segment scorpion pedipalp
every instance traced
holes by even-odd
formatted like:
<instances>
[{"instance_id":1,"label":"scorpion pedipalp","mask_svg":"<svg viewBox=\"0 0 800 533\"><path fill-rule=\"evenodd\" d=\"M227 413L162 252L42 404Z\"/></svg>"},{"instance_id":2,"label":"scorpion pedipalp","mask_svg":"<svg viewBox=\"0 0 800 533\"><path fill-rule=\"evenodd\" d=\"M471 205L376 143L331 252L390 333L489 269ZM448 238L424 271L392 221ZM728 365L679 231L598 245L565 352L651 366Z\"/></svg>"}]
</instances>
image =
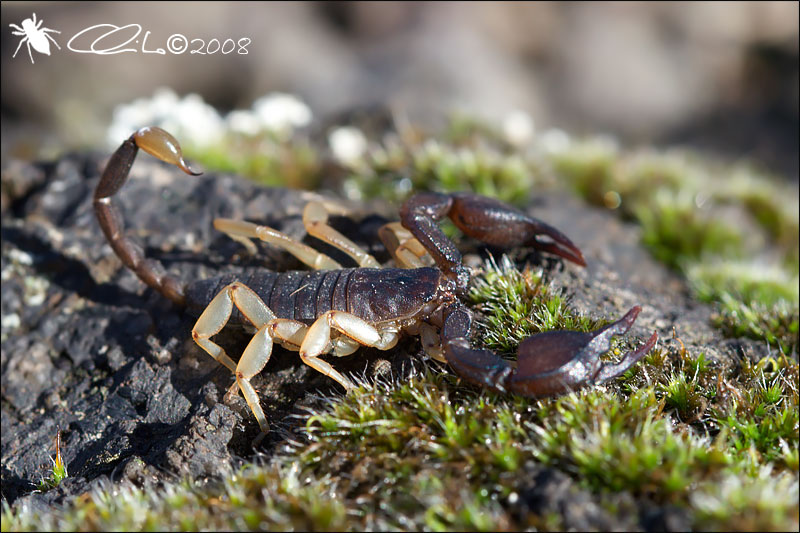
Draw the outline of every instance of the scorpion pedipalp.
<instances>
[{"instance_id":1,"label":"scorpion pedipalp","mask_svg":"<svg viewBox=\"0 0 800 533\"><path fill-rule=\"evenodd\" d=\"M447 316L442 334L445 357L450 365L466 380L502 392L511 392L530 397L542 397L558 395L590 385L599 384L619 376L641 359L655 344L658 335L654 332L644 345L626 354L620 362L615 364L602 364L600 355L610 350L612 337L626 333L630 328L641 310L641 306L634 306L624 317L617 321L592 332L564 331L543 332L529 337L520 344L516 369L504 359L490 351L471 348L469 344L469 332L472 318L469 310L463 307L456 308Z\"/></svg>"},{"instance_id":2,"label":"scorpion pedipalp","mask_svg":"<svg viewBox=\"0 0 800 533\"><path fill-rule=\"evenodd\" d=\"M641 306L635 306L620 320L592 332L586 333L574 331L554 331L541 333L530 337L521 343L518 350L518 368L509 381L509 389L513 392L530 396L547 396L560 394L587 385L599 384L619 376L641 359L655 344L657 337L655 331L642 347L624 355L621 361L615 364L605 364L600 361L600 356L611 349L612 337L624 334L630 329L641 310Z\"/></svg>"},{"instance_id":3,"label":"scorpion pedipalp","mask_svg":"<svg viewBox=\"0 0 800 533\"><path fill-rule=\"evenodd\" d=\"M453 202L449 216L456 226L467 235L499 248L508 249L523 246L530 246L556 255L582 266L586 264L580 249L567 237L562 232L540 220L532 217L496 199L468 193L458 193L452 195ZM553 242L542 241L542 236Z\"/></svg>"},{"instance_id":4,"label":"scorpion pedipalp","mask_svg":"<svg viewBox=\"0 0 800 533\"><path fill-rule=\"evenodd\" d=\"M559 230L499 200L469 193L444 194L440 193L419 193L405 202L400 213L402 223L431 255L437 266L454 277L460 289L465 290L468 277L461 264L461 254L435 223L446 217L450 218L459 229L469 236L492 246L507 249L523 246L530 246L556 255L582 266L586 264L580 249Z\"/></svg>"}]
</instances>

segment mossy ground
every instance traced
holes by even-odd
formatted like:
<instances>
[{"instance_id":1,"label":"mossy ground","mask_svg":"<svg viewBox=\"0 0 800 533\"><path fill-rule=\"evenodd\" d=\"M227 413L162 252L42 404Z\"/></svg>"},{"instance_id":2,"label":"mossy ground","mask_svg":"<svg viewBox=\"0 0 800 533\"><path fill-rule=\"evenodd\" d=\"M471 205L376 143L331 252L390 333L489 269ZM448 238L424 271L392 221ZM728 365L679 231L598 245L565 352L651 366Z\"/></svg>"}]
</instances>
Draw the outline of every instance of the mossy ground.
<instances>
[{"instance_id":1,"label":"mossy ground","mask_svg":"<svg viewBox=\"0 0 800 533\"><path fill-rule=\"evenodd\" d=\"M558 514L529 512L523 494L534 464L567 472L609 512L638 500L687 510L692 529L749 530L783 530L796 528L798 512L798 362L782 354L753 364L745 359L739 368L726 368L686 349L677 341L664 343L612 385L581 391L555 399L536 400L492 394L460 384L455 375L425 366L403 379L378 379L341 398L326 399L326 405L304 414L304 440L287 445L265 464L251 464L219 483L207 485L185 481L158 491L126 488L98 491L56 513L44 516L4 511L2 529L190 529L406 529L465 530L562 529L568 526ZM570 325L584 331L598 325L569 311L539 272L518 270L504 259L499 266L491 261L471 297L479 307L507 301L523 307L522 332L488 319L482 327L486 344L500 349L517 336ZM612 352L630 349L628 340Z\"/></svg>"},{"instance_id":2,"label":"mossy ground","mask_svg":"<svg viewBox=\"0 0 800 533\"><path fill-rule=\"evenodd\" d=\"M642 242L658 260L686 275L698 299L715 304L718 310L715 324L732 337L745 336L777 345L781 353L797 353L798 325L798 206L796 189L746 165L726 166L687 152L653 152L623 153L612 143L590 140L579 142L553 155L554 166L588 202L617 210L621 216L638 222L642 228Z\"/></svg>"},{"instance_id":3,"label":"mossy ground","mask_svg":"<svg viewBox=\"0 0 800 533\"><path fill-rule=\"evenodd\" d=\"M607 141L555 142L545 135L521 153L488 129L459 121L438 141L409 141L410 135L389 135L375 142L361 160L340 166L337 183L326 183L321 173L323 156L283 157L276 175L288 172L302 185L325 183L354 197L387 194L401 198L416 189L473 190L510 200L537 187L569 186L593 204L604 206L641 225L643 243L657 259L685 275L697 298L717 306L715 322L726 336L749 336L771 346L771 355L756 361L720 362L676 339L664 339L639 364L611 384L552 399L538 400L492 394L461 383L451 372L423 363L407 376L364 381L358 389L301 415L302 439L214 484L189 480L159 488L104 487L48 515L5 507L2 516L2 530L219 529L355 529L510 530L528 528L558 530L576 526L561 510L530 500L530 480L536 469L553 469L578 482L569 490L588 493L601 515L615 516L618 528L641 528L636 511L644 506L670 506L684 513L692 530L797 530L799 513L797 203L781 184L750 169L724 167L687 154L650 152L626 154ZM545 269L518 266L505 258L485 264L470 293L470 305L480 312L482 344L500 352L513 354L520 340L534 333L556 329L592 330L618 317L589 319L570 308L568 292L554 288ZM641 341L631 337L617 342L609 357L617 357ZM714 180L733 174L729 186L717 187ZM259 165L245 159L236 172ZM747 218L745 227L726 222L730 219ZM769 266L747 260L755 254Z\"/></svg>"}]
</instances>

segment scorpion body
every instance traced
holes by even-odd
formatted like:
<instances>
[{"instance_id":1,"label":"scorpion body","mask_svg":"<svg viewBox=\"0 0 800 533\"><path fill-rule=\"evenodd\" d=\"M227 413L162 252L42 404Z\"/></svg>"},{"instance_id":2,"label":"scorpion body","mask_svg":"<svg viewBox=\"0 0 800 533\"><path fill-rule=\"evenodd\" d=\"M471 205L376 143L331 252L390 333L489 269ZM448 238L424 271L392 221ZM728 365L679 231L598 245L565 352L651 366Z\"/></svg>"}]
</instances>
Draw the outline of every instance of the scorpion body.
<instances>
[{"instance_id":1,"label":"scorpion body","mask_svg":"<svg viewBox=\"0 0 800 533\"><path fill-rule=\"evenodd\" d=\"M231 283L240 282L250 288L280 318L295 320L310 325L327 311L342 311L350 313L368 322L380 325L390 324L399 328L430 316L434 307L441 305L438 296L440 271L431 267L416 269L387 269L355 268L320 271L304 271L274 272L262 269L238 274L229 274L198 281L187 286L185 295L187 311L198 317L213 298ZM239 312L231 316L231 323L247 323Z\"/></svg>"},{"instance_id":2,"label":"scorpion body","mask_svg":"<svg viewBox=\"0 0 800 533\"><path fill-rule=\"evenodd\" d=\"M474 316L459 300L466 295L471 272L461 264L461 254L436 223L447 216L467 235L497 247L532 246L582 266L586 264L579 249L556 229L497 200L470 194L420 193L407 200L400 211L401 223L389 223L378 232L400 268L381 268L372 257L327 224L327 211L320 203L308 203L302 217L308 233L347 253L360 265L356 268L344 268L331 258L271 228L237 220L215 219L214 226L253 251L255 238L283 248L315 270L283 273L260 270L224 275L184 284L168 274L159 262L146 258L141 248L126 236L114 197L126 180L139 148L195 176L184 161L177 141L164 130L150 127L137 131L112 155L95 191L94 204L99 222L114 252L142 281L199 318L191 332L195 342L235 375L236 381L264 433L269 427L250 379L266 367L274 342L297 352L303 362L340 383L347 391L355 385L320 356L326 354L347 356L363 345L385 350L395 345L403 332L421 336L423 350L433 358L450 365L463 379L499 392L511 392L534 397L561 394L584 386L602 383L625 372L656 344L656 333L616 364L602 363L599 356L610 349L612 337L628 331L642 308L634 306L623 318L593 332L555 331L533 335L520 344L516 366L490 351L471 347ZM211 339L230 322L253 326L257 331L236 363Z\"/></svg>"}]
</instances>

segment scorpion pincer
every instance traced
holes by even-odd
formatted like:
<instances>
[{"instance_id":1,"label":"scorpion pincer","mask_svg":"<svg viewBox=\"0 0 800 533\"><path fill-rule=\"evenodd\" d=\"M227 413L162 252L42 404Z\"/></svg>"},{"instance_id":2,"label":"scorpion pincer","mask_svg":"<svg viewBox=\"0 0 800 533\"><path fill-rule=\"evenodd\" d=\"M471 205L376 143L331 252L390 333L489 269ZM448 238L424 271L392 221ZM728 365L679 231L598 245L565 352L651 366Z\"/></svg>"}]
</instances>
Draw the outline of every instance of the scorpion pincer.
<instances>
[{"instance_id":1,"label":"scorpion pincer","mask_svg":"<svg viewBox=\"0 0 800 533\"><path fill-rule=\"evenodd\" d=\"M274 342L297 352L304 363L332 378L348 390L355 386L320 355L347 356L363 345L385 350L395 346L401 333L420 335L425 353L450 365L461 378L501 393L510 392L531 397L552 396L604 382L624 373L655 345L657 334L615 364L601 362L599 356L610 349L612 337L628 331L642 308L635 306L622 319L592 332L554 331L533 335L520 344L516 366L491 351L471 347L474 315L460 300L467 292L470 276L457 249L436 224L447 216L467 235L497 247L531 246L585 267L581 251L558 230L497 200L471 194L420 193L407 200L400 211L400 221L385 225L378 232L399 268L381 268L375 259L328 225L326 208L318 202L307 203L302 216L307 232L350 255L359 266L346 269L329 257L269 227L238 220L216 219L213 225L252 250L256 247L250 239L259 239L284 249L315 270L278 273L266 270L254 270L183 284L168 274L159 262L144 257L143 249L126 236L114 196L124 184L139 149L196 176L183 159L178 142L161 128L145 127L130 136L111 157L95 190L94 204L99 223L116 255L147 285L199 317L191 333L196 343L232 372L263 433L269 427L250 379L266 367ZM230 320L252 325L257 331L236 363L212 339Z\"/></svg>"}]
</instances>

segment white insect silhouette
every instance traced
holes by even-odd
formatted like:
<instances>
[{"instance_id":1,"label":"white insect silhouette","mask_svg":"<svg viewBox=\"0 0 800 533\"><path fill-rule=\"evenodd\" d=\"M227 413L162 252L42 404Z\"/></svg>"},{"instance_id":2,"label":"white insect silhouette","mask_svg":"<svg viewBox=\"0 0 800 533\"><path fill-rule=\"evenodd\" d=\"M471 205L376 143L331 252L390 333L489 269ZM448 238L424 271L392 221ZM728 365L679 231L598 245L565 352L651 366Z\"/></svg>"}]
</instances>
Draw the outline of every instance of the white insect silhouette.
<instances>
[{"instance_id":1,"label":"white insect silhouette","mask_svg":"<svg viewBox=\"0 0 800 533\"><path fill-rule=\"evenodd\" d=\"M21 27L15 24L8 24L12 29L18 31L12 31L12 35L24 36L20 42L12 57L13 59L19 50L23 43L27 43L27 47L32 63L34 63L33 57L31 51L31 45L37 52L50 56L50 44L48 38L60 51L60 45L46 32L60 33L60 31L46 28L40 28L44 20L36 21L36 13L32 13L32 18L24 19Z\"/></svg>"}]
</instances>

